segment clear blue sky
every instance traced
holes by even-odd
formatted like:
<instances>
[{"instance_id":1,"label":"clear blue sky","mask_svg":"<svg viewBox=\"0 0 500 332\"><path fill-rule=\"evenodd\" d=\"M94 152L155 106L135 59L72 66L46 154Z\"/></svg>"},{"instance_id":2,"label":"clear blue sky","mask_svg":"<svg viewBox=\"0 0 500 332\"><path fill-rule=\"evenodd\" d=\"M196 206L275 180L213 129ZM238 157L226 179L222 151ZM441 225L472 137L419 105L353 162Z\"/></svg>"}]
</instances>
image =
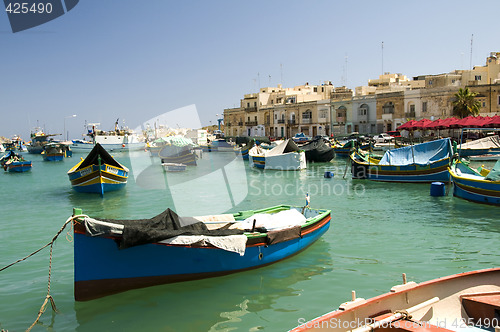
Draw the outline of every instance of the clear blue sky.
<instances>
[{"instance_id":1,"label":"clear blue sky","mask_svg":"<svg viewBox=\"0 0 500 332\"><path fill-rule=\"evenodd\" d=\"M76 114L77 118L65 119L71 137L79 137L84 131L84 122L100 122L102 129L112 129L117 118L132 128L153 117L184 106L195 104L203 125L216 122L216 114L221 114L223 109L237 106L245 93L256 92L260 86L275 86L282 81L285 87L308 83L317 84L330 79L336 87L345 84L352 89L383 73L381 43L384 42L383 70L410 76L445 73L457 69L468 69L470 65L471 37L473 33L472 65L483 65L490 51L500 51L500 34L498 30L499 1L333 1L240 1L82 0L73 10L49 23L22 32L12 33L5 11L0 12L1 63L0 76L0 136L10 137L16 133L28 140L30 131L37 123L51 133L63 133L64 117Z\"/></svg>"}]
</instances>

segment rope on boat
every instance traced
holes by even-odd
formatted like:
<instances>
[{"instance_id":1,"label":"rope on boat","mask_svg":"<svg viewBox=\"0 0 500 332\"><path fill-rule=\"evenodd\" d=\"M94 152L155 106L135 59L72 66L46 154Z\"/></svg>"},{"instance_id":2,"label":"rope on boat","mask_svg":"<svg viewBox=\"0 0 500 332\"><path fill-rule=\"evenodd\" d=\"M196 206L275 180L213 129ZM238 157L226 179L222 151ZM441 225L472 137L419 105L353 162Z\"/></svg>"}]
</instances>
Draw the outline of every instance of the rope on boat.
<instances>
[{"instance_id":1,"label":"rope on boat","mask_svg":"<svg viewBox=\"0 0 500 332\"><path fill-rule=\"evenodd\" d=\"M61 228L55 235L50 242L21 259L18 260L0 269L0 272L18 263L23 261L32 256L36 254L45 248L50 246L49 266L48 273L48 287L47 294L43 303L39 311L36 319L30 327L25 331L29 332L38 322L42 314L46 311L46 307L49 301L54 312L58 313L53 297L50 295L51 281L51 272L53 252L53 245L58 237L63 231L66 227L66 226L77 218L86 217L86 215L78 215L69 217ZM71 242L72 238L68 231L68 233L66 236L67 240Z\"/></svg>"}]
</instances>

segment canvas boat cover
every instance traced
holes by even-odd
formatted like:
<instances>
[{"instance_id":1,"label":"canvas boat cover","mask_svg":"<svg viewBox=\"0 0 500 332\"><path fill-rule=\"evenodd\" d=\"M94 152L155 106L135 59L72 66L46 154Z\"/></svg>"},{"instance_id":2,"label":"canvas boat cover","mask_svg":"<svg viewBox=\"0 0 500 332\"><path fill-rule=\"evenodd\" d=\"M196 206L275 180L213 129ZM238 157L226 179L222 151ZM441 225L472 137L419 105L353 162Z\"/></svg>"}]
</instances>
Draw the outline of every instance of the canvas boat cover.
<instances>
[{"instance_id":1,"label":"canvas boat cover","mask_svg":"<svg viewBox=\"0 0 500 332\"><path fill-rule=\"evenodd\" d=\"M333 159L334 155L334 150L330 147L325 144L322 138L317 138L312 141L306 144L299 147L304 150L306 155L306 159L309 161L322 162L327 162Z\"/></svg>"},{"instance_id":2,"label":"canvas boat cover","mask_svg":"<svg viewBox=\"0 0 500 332\"><path fill-rule=\"evenodd\" d=\"M173 145L180 147L188 146L190 147L194 147L196 146L191 139L178 135L174 136L170 136L164 137L162 139L165 143Z\"/></svg>"},{"instance_id":3,"label":"canvas boat cover","mask_svg":"<svg viewBox=\"0 0 500 332\"><path fill-rule=\"evenodd\" d=\"M101 161L100 164L106 164L117 167L122 168L128 172L127 168L119 163L97 142L94 147L83 161L76 170L84 168L91 165L99 165L99 157Z\"/></svg>"},{"instance_id":4,"label":"canvas boat cover","mask_svg":"<svg viewBox=\"0 0 500 332\"><path fill-rule=\"evenodd\" d=\"M496 181L500 181L500 160L498 160L495 164L493 168L485 178L485 180Z\"/></svg>"},{"instance_id":5,"label":"canvas boat cover","mask_svg":"<svg viewBox=\"0 0 500 332\"><path fill-rule=\"evenodd\" d=\"M209 230L204 223L193 217L180 217L169 208L158 215L149 219L127 220L101 219L99 220L116 225L123 225L122 237L117 239L119 248L123 249L139 245L158 242L180 235L196 235L219 236L223 236L243 234L244 230L232 229L221 229Z\"/></svg>"},{"instance_id":6,"label":"canvas boat cover","mask_svg":"<svg viewBox=\"0 0 500 332\"><path fill-rule=\"evenodd\" d=\"M379 163L379 165L391 165L402 166L414 164L424 165L428 165L439 160L453 156L451 141L448 137L443 139L437 140L406 147L386 151Z\"/></svg>"},{"instance_id":7,"label":"canvas boat cover","mask_svg":"<svg viewBox=\"0 0 500 332\"><path fill-rule=\"evenodd\" d=\"M289 139L288 139L283 142L267 152L266 152L265 156L267 157L281 155L286 153L295 152L300 152L301 150L293 140Z\"/></svg>"},{"instance_id":8,"label":"canvas boat cover","mask_svg":"<svg viewBox=\"0 0 500 332\"><path fill-rule=\"evenodd\" d=\"M466 143L465 143L458 147L461 149L485 149L496 148L500 148L500 137L497 135L493 136L491 136L479 139Z\"/></svg>"}]
</instances>

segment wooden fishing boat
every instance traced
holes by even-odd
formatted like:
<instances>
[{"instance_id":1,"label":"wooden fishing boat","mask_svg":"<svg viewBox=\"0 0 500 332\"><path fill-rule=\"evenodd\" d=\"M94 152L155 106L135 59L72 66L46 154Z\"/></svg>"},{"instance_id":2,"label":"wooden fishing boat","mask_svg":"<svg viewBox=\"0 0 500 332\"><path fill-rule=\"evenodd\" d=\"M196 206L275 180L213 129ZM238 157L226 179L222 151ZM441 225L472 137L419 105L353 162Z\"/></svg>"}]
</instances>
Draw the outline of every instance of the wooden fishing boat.
<instances>
[{"instance_id":1,"label":"wooden fishing boat","mask_svg":"<svg viewBox=\"0 0 500 332\"><path fill-rule=\"evenodd\" d=\"M104 219L98 220L84 215L74 219L74 291L76 300L89 300L132 289L162 284L220 276L264 266L284 259L300 252L320 238L329 228L331 211L281 205L259 210L242 211L238 213L197 217L179 217L176 213L169 209L150 219L136 220L114 220ZM81 215L81 210L75 208L74 215Z\"/></svg>"},{"instance_id":2,"label":"wooden fishing boat","mask_svg":"<svg viewBox=\"0 0 500 332\"><path fill-rule=\"evenodd\" d=\"M498 135L486 137L479 139L466 143L458 145L458 152L461 157L465 157L476 156L495 153L500 153L500 139Z\"/></svg>"},{"instance_id":3,"label":"wooden fishing boat","mask_svg":"<svg viewBox=\"0 0 500 332\"><path fill-rule=\"evenodd\" d=\"M453 190L454 196L476 202L495 205L500 205L500 161L497 161L495 165L491 171L485 169L475 170L460 161L456 161L449 169L450 174L454 185Z\"/></svg>"},{"instance_id":4,"label":"wooden fishing boat","mask_svg":"<svg viewBox=\"0 0 500 332\"><path fill-rule=\"evenodd\" d=\"M181 172L186 170L187 165L183 164L173 163L162 163L162 168L163 166L164 171L169 172Z\"/></svg>"},{"instance_id":5,"label":"wooden fishing boat","mask_svg":"<svg viewBox=\"0 0 500 332\"><path fill-rule=\"evenodd\" d=\"M4 169L6 171L15 173L26 172L32 170L32 161L26 161L21 155L17 154L12 150L8 150L5 155L0 158L0 164Z\"/></svg>"},{"instance_id":6,"label":"wooden fishing boat","mask_svg":"<svg viewBox=\"0 0 500 332\"><path fill-rule=\"evenodd\" d=\"M53 143L48 143L43 146L42 156L45 161L62 161L64 157L68 157L72 155L69 145L64 144L60 143L55 143L51 142Z\"/></svg>"},{"instance_id":7,"label":"wooden fishing boat","mask_svg":"<svg viewBox=\"0 0 500 332\"><path fill-rule=\"evenodd\" d=\"M263 169L286 170L300 170L306 168L306 161L305 152L298 147L291 139L288 139L270 150L265 150L257 145L251 148L249 152L249 166Z\"/></svg>"},{"instance_id":8,"label":"wooden fishing boat","mask_svg":"<svg viewBox=\"0 0 500 332\"><path fill-rule=\"evenodd\" d=\"M94 147L86 157L68 171L69 179L74 190L78 192L95 193L100 193L102 196L105 192L118 190L124 187L127 182L129 169L119 163L97 142Z\"/></svg>"},{"instance_id":9,"label":"wooden fishing boat","mask_svg":"<svg viewBox=\"0 0 500 332\"><path fill-rule=\"evenodd\" d=\"M197 156L194 150L196 146L190 139L180 136L172 136L163 138L167 142L161 149L158 154L161 160L161 163L178 163L187 165L196 166L197 164Z\"/></svg>"},{"instance_id":10,"label":"wooden fishing boat","mask_svg":"<svg viewBox=\"0 0 500 332\"><path fill-rule=\"evenodd\" d=\"M500 325L500 319L498 315L500 308L500 268L492 268L483 270L461 273L436 279L418 284L414 282L407 282L403 274L404 283L391 288L390 292L367 300L357 297L353 291L352 301L341 304L338 310L332 311L310 321L306 322L299 320L299 326L290 331L296 332L303 331L353 331L358 332L381 331L416 332L487 331L495 331L495 327Z\"/></svg>"},{"instance_id":11,"label":"wooden fishing boat","mask_svg":"<svg viewBox=\"0 0 500 332\"><path fill-rule=\"evenodd\" d=\"M445 182L449 180L449 174L448 169L453 155L451 141L447 138L392 150L386 151L380 160L372 159L367 160L357 150L350 155L352 178L357 179L368 179L377 181L400 182L429 182L440 181Z\"/></svg>"}]
</instances>

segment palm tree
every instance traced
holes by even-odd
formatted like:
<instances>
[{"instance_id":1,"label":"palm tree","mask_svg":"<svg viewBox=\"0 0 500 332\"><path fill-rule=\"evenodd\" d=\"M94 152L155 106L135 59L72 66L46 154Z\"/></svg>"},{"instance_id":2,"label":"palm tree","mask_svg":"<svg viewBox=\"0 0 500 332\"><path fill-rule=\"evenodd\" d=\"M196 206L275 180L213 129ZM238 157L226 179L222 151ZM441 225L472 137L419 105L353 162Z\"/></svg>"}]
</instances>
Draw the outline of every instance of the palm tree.
<instances>
[{"instance_id":1,"label":"palm tree","mask_svg":"<svg viewBox=\"0 0 500 332\"><path fill-rule=\"evenodd\" d=\"M466 87L465 89L460 88L456 94L454 95L455 99L453 102L453 114L459 117L462 118L472 115L475 116L479 114L479 112L481 105L479 101L474 98L478 94L471 91Z\"/></svg>"}]
</instances>

